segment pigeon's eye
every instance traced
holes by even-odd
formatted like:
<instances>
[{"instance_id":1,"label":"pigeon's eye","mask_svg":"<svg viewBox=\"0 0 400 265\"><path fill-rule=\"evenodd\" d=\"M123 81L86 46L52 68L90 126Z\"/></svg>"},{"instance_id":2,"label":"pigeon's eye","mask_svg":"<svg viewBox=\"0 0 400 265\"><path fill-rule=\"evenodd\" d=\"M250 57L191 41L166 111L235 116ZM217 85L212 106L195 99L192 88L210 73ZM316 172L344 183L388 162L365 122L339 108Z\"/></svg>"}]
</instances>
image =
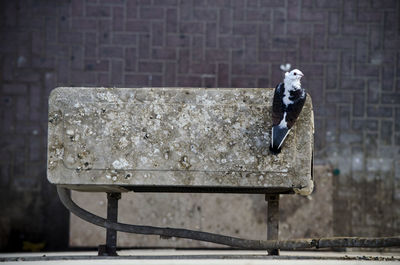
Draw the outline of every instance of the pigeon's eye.
<instances>
[{"instance_id":1,"label":"pigeon's eye","mask_svg":"<svg viewBox=\"0 0 400 265\"><path fill-rule=\"evenodd\" d=\"M293 74L296 75L296 73Z\"/></svg>"}]
</instances>

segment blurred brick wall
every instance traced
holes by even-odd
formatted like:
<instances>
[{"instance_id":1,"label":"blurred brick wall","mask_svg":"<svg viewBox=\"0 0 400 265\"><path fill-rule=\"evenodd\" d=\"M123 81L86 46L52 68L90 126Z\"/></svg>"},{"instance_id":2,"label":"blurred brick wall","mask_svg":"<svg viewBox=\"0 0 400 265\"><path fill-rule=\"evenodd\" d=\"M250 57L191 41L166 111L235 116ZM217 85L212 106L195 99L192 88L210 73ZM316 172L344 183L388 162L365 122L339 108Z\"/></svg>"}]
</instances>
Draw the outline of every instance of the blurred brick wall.
<instances>
[{"instance_id":1,"label":"blurred brick wall","mask_svg":"<svg viewBox=\"0 0 400 265\"><path fill-rule=\"evenodd\" d=\"M47 98L50 90L57 86L190 86L213 87L273 87L283 78L279 65L288 62L305 73L303 84L312 96L315 108L316 136L316 159L318 163L329 163L335 168L334 231L336 235L385 235L399 233L400 227L400 196L400 2L395 0L366 1L324 0L138 0L65 0L11 1L2 0L0 6L0 206L2 210L0 226L14 241L7 245L18 246L23 240L36 242L46 238L48 248L57 248L66 243L68 224L65 211L54 198L54 188L46 182L46 156ZM58 231L58 238L53 234Z\"/></svg>"}]
</instances>

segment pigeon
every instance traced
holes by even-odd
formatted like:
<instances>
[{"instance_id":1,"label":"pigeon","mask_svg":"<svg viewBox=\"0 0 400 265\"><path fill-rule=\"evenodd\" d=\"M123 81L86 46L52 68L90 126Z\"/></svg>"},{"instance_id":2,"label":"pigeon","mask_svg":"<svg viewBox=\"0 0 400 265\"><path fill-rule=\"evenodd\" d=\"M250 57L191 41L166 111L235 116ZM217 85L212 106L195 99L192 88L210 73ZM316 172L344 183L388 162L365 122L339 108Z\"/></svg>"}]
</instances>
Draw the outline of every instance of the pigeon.
<instances>
[{"instance_id":1,"label":"pigeon","mask_svg":"<svg viewBox=\"0 0 400 265\"><path fill-rule=\"evenodd\" d=\"M272 114L273 125L272 129L270 151L274 154L279 154L283 143L299 115L304 105L306 98L305 90L301 86L300 80L304 75L299 69L295 69L285 73L285 77L283 83L278 84L275 89L273 101Z\"/></svg>"}]
</instances>

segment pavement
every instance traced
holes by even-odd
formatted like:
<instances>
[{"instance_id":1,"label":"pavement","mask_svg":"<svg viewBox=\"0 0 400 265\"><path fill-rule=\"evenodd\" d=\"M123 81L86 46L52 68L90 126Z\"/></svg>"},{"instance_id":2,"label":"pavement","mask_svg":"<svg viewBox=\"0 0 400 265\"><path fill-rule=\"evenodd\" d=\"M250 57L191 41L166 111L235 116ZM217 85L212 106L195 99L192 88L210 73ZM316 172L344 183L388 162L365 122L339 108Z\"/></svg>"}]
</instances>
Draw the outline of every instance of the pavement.
<instances>
[{"instance_id":1,"label":"pavement","mask_svg":"<svg viewBox=\"0 0 400 265\"><path fill-rule=\"evenodd\" d=\"M373 252L336 252L314 251L301 251L295 252L281 251L280 256L268 256L265 251L220 250L186 250L164 249L136 249L134 250L124 250L118 251L119 257L98 257L96 252L92 251L87 252L83 251L66 252L32 253L0 253L0 261L4 264L24 264L31 265L42 264L51 265L49 264L76 265L86 264L93 265L102 264L113 265L134 264L153 265L158 264L163 265L182 264L194 265L198 264L217 265L223 265L227 264L234 265L280 264L284 265L289 264L301 265L309 264L313 265L324 264L400 264L400 252L385 253Z\"/></svg>"}]
</instances>

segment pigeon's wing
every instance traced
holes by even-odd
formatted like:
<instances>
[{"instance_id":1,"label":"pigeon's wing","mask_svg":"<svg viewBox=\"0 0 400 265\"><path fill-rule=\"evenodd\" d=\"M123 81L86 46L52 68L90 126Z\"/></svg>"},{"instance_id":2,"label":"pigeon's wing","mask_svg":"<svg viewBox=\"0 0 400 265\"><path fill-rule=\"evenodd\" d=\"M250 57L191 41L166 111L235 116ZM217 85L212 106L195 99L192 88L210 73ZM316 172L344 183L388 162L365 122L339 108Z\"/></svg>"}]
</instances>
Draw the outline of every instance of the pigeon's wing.
<instances>
[{"instance_id":1,"label":"pigeon's wing","mask_svg":"<svg viewBox=\"0 0 400 265\"><path fill-rule=\"evenodd\" d=\"M290 129L294 124L300 114L306 100L306 93L304 93L304 96L302 96L294 100L294 103L289 105L287 109L287 113L286 120L288 129Z\"/></svg>"},{"instance_id":2,"label":"pigeon's wing","mask_svg":"<svg viewBox=\"0 0 400 265\"><path fill-rule=\"evenodd\" d=\"M283 97L284 89L284 85L283 83L279 83L275 89L273 101L272 112L272 116L273 126L278 125L281 121L283 119L284 113L284 107L282 99Z\"/></svg>"}]
</instances>

